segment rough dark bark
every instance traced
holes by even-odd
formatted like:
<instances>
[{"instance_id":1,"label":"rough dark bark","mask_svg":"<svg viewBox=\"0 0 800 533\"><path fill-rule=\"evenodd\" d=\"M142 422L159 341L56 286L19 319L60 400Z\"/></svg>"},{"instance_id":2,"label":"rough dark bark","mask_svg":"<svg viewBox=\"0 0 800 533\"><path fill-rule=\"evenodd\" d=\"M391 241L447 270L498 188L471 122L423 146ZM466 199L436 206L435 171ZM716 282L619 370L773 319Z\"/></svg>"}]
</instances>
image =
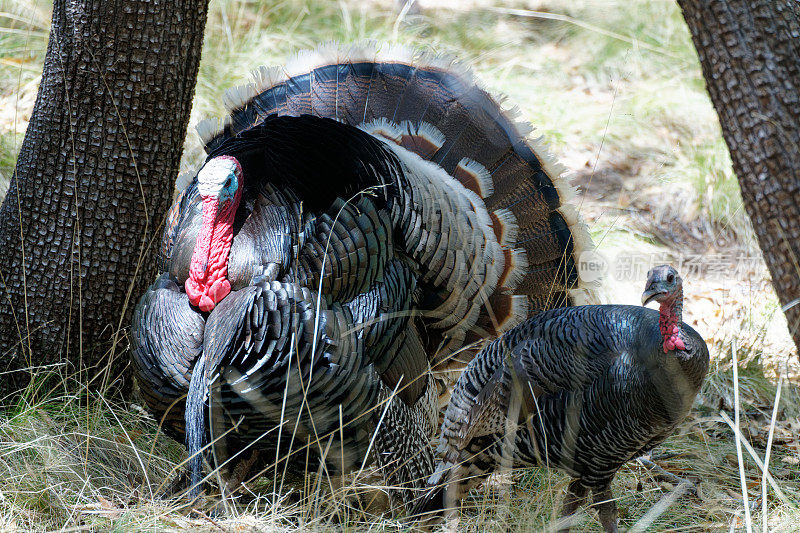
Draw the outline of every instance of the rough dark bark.
<instances>
[{"instance_id":1,"label":"rough dark bark","mask_svg":"<svg viewBox=\"0 0 800 533\"><path fill-rule=\"evenodd\" d=\"M167 209L187 127L202 45L208 0L176 0L171 2L142 0L55 0L53 10L51 32L39 92L7 195L0 209L0 368L0 393L16 390L31 378L28 368L67 362L67 374L82 366L97 383L117 375L127 362L122 346L115 347L132 305L153 276L154 247L150 245ZM110 354L116 354L116 361L109 365Z\"/></svg>"},{"instance_id":2,"label":"rough dark bark","mask_svg":"<svg viewBox=\"0 0 800 533\"><path fill-rule=\"evenodd\" d=\"M785 312L795 344L800 348L800 3L796 0L678 0L699 55L708 90L717 112L739 181L746 209L752 221L775 288Z\"/></svg>"}]
</instances>

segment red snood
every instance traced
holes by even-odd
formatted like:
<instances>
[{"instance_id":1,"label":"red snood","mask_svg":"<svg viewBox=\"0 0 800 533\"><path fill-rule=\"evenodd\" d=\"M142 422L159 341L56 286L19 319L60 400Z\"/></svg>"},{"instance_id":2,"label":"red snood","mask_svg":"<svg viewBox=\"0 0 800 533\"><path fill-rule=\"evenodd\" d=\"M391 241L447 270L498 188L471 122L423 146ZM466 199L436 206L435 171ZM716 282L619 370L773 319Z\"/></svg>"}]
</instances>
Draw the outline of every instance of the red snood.
<instances>
[{"instance_id":1,"label":"red snood","mask_svg":"<svg viewBox=\"0 0 800 533\"><path fill-rule=\"evenodd\" d=\"M202 219L202 226L197 238L190 266L189 276L185 284L185 290L191 303L204 312L210 312L232 289L227 277L228 261L233 235L233 225L235 214L240 202L242 188L240 184L233 199L225 202L220 206L218 197L203 196Z\"/></svg>"}]
</instances>

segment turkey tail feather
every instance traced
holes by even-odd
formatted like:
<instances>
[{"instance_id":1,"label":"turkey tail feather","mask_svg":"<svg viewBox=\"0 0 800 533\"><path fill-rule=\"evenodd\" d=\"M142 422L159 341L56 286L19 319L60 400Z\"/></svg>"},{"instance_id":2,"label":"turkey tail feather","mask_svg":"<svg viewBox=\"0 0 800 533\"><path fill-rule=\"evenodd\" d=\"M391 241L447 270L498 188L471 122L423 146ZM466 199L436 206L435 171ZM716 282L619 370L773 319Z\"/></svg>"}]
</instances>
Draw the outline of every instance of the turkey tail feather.
<instances>
[{"instance_id":1,"label":"turkey tail feather","mask_svg":"<svg viewBox=\"0 0 800 533\"><path fill-rule=\"evenodd\" d=\"M503 277L515 281L514 286L501 286L498 290L528 297L530 311L582 302L581 295L591 300L591 291L581 287L577 272L577 256L592 243L576 212L566 207L574 192L538 139L529 139L530 126L518 119L519 111L507 108L485 91L468 70L450 58L416 52L401 46L382 47L370 43L348 47L324 46L315 51L301 53L282 70L262 68L254 73L254 83L231 91L226 99L231 114L228 123L215 131L204 123L202 134L209 153L224 140L264 120L269 114L292 115L309 114L332 118L352 125L373 124L378 120L396 127L400 137L394 141L441 167L483 198L490 213L503 212L504 221L513 221L517 238L503 246L521 259L514 263L519 271ZM429 134L416 134L424 128Z\"/></svg>"},{"instance_id":2,"label":"turkey tail feather","mask_svg":"<svg viewBox=\"0 0 800 533\"><path fill-rule=\"evenodd\" d=\"M535 312L568 305L597 303L593 288L582 285L578 275L579 254L592 248L591 239L575 209L568 205L575 193L539 140L528 137L532 127L518 118L519 112L490 95L468 70L450 58L416 52L406 47L368 44L340 48L333 44L300 54L282 69L258 69L251 84L231 90L225 99L231 116L214 129L212 123L204 123L200 129L210 155L234 137L245 136L272 115L312 115L333 119L358 128L389 145L406 172L425 174L421 181L408 176L408 204L420 212L397 221L412 254L423 267L420 283L426 295L428 348L439 351L437 371L458 371L470 357L448 358L466 342L499 335ZM449 215L452 211L475 213L468 223ZM333 141L313 145L319 157L334 158L323 148Z\"/></svg>"}]
</instances>

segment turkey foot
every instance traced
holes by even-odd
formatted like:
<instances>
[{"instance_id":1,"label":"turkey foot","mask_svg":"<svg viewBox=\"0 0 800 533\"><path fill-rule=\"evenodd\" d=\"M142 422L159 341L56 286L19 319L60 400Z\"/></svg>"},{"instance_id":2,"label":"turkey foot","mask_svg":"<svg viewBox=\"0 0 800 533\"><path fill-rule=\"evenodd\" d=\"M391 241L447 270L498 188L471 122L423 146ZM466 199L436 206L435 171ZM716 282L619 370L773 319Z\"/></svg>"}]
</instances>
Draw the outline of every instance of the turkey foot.
<instances>
[{"instance_id":1,"label":"turkey foot","mask_svg":"<svg viewBox=\"0 0 800 533\"><path fill-rule=\"evenodd\" d=\"M610 533L618 533L618 515L616 501L611 492L610 485L604 488L599 490L593 490L593 501L592 506L598 510L599 519L605 532Z\"/></svg>"},{"instance_id":2,"label":"turkey foot","mask_svg":"<svg viewBox=\"0 0 800 533\"><path fill-rule=\"evenodd\" d=\"M572 516L586 501L588 493L588 489L578 480L573 480L568 486L562 509L561 515L562 519ZM566 523L568 524L558 529L559 533L567 533L571 524L571 520Z\"/></svg>"},{"instance_id":3,"label":"turkey foot","mask_svg":"<svg viewBox=\"0 0 800 533\"><path fill-rule=\"evenodd\" d=\"M221 493L222 497L211 507L203 517L209 520L213 518L229 516L229 512L227 508L226 498L230 497L241 488L248 475L251 471L259 456L259 450L250 448L252 451L241 460L236 463L230 475L223 475L224 484L221 487Z\"/></svg>"},{"instance_id":4,"label":"turkey foot","mask_svg":"<svg viewBox=\"0 0 800 533\"><path fill-rule=\"evenodd\" d=\"M661 467L645 457L640 457L635 460L649 472L650 472L654 480L659 481L667 482L677 487L683 485L685 488L685 493L697 496L698 492L697 486L693 481L678 476L665 470Z\"/></svg>"},{"instance_id":5,"label":"turkey foot","mask_svg":"<svg viewBox=\"0 0 800 533\"><path fill-rule=\"evenodd\" d=\"M237 463L230 476L225 482L224 493L227 495L231 494L240 488L247 477L250 473L260 454L258 449L253 449L249 455Z\"/></svg>"}]
</instances>

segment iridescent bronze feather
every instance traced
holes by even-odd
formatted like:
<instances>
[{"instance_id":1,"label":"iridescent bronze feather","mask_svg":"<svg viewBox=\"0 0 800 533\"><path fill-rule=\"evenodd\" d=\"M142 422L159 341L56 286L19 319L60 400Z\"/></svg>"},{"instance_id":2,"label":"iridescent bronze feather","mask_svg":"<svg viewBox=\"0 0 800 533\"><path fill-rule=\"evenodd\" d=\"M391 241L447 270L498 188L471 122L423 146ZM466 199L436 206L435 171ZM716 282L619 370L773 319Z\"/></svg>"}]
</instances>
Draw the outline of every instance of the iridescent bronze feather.
<instances>
[{"instance_id":1,"label":"iridescent bronze feather","mask_svg":"<svg viewBox=\"0 0 800 533\"><path fill-rule=\"evenodd\" d=\"M588 235L568 203L570 190L546 155L526 136L529 130L478 85L470 73L450 60L392 47L355 46L348 49L323 48L300 56L281 69L258 69L251 84L226 93L229 118L197 125L211 160L233 157L242 170L241 201L235 214L226 275L232 291L205 314L189 305L184 291L204 215L197 177L179 197L166 222L161 254L162 278L143 296L133 321L134 359L147 405L181 436L186 424L200 429L189 437L190 451L198 453L204 442L214 447L216 458L236 458L256 447L267 465L287 460L297 467L308 453L332 472L351 468L371 450L392 485L421 487L434 468L428 443L438 423L437 405L446 399L453 378L475 351L459 352L466 344L507 331L531 313L591 298L591 291L580 286L576 268L577 254L590 246ZM187 393L194 403L186 408L180 398Z\"/></svg>"}]
</instances>

